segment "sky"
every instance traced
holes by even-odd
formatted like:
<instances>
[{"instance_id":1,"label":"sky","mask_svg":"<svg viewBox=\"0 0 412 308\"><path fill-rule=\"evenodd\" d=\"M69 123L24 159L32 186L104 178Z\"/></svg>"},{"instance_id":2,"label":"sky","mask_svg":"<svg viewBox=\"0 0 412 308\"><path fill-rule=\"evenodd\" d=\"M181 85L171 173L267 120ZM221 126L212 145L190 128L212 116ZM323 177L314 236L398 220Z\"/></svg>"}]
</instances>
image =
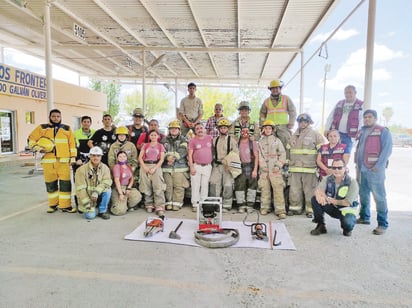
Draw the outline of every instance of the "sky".
<instances>
[{"instance_id":1,"label":"sky","mask_svg":"<svg viewBox=\"0 0 412 308\"><path fill-rule=\"evenodd\" d=\"M386 107L393 107L394 114L389 124L398 124L412 129L412 104L408 102L409 73L407 69L412 68L412 29L409 15L412 10L412 1L398 0L377 0L375 32L373 85L371 107L377 110L381 120L382 110ZM323 100L325 101L325 117L329 114L336 102L344 98L343 91L345 86L351 84L356 86L358 98L363 99L364 93L364 86L368 1L365 1L361 6L349 19L327 44L327 51L323 49L320 56L316 55L305 67L304 78L304 98L303 111L311 114L315 122L315 127L321 127ZM305 61L316 51L324 40L329 36L361 0L341 0L333 12L314 34L304 50ZM300 55L282 78L286 85L283 89L283 93L290 96L299 110L300 106L300 79L299 75L291 79L299 71L300 63ZM16 55L15 53L5 52L5 62L11 65L30 70L37 73L44 74L44 62L29 56ZM53 77L74 84L80 83L78 74L57 66L53 66ZM325 97L323 96L325 67L326 63L331 66L326 79ZM179 93L179 99L186 93Z\"/></svg>"}]
</instances>

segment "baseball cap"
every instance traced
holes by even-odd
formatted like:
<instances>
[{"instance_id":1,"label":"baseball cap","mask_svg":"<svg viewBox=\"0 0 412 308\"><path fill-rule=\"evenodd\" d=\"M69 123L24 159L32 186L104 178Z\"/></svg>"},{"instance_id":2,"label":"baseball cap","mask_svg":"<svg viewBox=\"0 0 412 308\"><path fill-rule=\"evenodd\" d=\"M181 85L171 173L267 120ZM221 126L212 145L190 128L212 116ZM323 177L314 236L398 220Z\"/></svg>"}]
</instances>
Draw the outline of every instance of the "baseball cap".
<instances>
[{"instance_id":1,"label":"baseball cap","mask_svg":"<svg viewBox=\"0 0 412 308\"><path fill-rule=\"evenodd\" d=\"M133 114L131 114L135 117L144 117L144 116L142 108L136 108L133 110Z\"/></svg>"}]
</instances>

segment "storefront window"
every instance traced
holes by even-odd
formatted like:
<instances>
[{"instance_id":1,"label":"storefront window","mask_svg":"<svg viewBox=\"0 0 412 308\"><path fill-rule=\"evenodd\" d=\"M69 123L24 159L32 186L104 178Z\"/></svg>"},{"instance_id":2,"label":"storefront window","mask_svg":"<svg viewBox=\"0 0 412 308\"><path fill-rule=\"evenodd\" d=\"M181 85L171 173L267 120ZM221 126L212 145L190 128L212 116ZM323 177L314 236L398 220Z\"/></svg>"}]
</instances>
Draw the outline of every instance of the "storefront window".
<instances>
[{"instance_id":1,"label":"storefront window","mask_svg":"<svg viewBox=\"0 0 412 308\"><path fill-rule=\"evenodd\" d=\"M13 113L11 112L4 111L0 111L0 152L3 153L12 153L14 150L13 126Z\"/></svg>"},{"instance_id":2,"label":"storefront window","mask_svg":"<svg viewBox=\"0 0 412 308\"><path fill-rule=\"evenodd\" d=\"M35 115L34 111L28 111L28 113L27 111L25 115L26 123L27 124L34 124L35 122L35 120L34 115Z\"/></svg>"}]
</instances>

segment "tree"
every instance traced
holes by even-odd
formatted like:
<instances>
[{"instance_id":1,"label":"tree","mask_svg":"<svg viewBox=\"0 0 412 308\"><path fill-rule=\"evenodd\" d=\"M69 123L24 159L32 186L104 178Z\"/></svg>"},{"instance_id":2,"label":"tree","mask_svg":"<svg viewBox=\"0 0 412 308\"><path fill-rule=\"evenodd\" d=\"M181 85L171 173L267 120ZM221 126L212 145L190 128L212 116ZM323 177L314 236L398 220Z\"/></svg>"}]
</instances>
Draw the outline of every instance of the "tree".
<instances>
[{"instance_id":1,"label":"tree","mask_svg":"<svg viewBox=\"0 0 412 308\"><path fill-rule=\"evenodd\" d=\"M239 98L240 96L240 101L244 100L249 102L250 104L251 109L250 116L252 120L260 122L259 121L259 115L261 106L264 100L268 95L263 91L260 89L242 88L238 91L240 92Z\"/></svg>"},{"instance_id":2,"label":"tree","mask_svg":"<svg viewBox=\"0 0 412 308\"><path fill-rule=\"evenodd\" d=\"M107 96L107 109L106 111L114 118L118 115L120 107L120 95L121 85L115 83L114 81L101 83L103 82L102 81L96 80L91 80L90 84L90 88L96 91L102 92L106 94Z\"/></svg>"},{"instance_id":3,"label":"tree","mask_svg":"<svg viewBox=\"0 0 412 308\"><path fill-rule=\"evenodd\" d=\"M237 113L238 97L235 93L229 92L224 92L216 88L202 88L197 91L196 95L202 100L203 104L203 108L204 112L203 119L206 120L214 114L214 105L217 103L221 103L223 106L223 111L224 116L232 120L236 117Z\"/></svg>"},{"instance_id":4,"label":"tree","mask_svg":"<svg viewBox=\"0 0 412 308\"><path fill-rule=\"evenodd\" d=\"M393 108L391 107L385 107L382 112L382 114L385 120L385 126L389 126L388 125L394 113Z\"/></svg>"}]
</instances>

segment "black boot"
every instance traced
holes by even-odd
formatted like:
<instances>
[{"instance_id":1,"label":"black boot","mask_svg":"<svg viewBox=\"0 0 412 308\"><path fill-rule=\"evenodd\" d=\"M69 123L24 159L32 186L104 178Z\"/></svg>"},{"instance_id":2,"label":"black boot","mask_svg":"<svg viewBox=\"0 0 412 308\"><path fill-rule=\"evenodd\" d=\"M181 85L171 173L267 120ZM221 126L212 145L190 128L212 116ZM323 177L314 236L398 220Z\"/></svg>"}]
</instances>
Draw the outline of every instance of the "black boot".
<instances>
[{"instance_id":1,"label":"black boot","mask_svg":"<svg viewBox=\"0 0 412 308\"><path fill-rule=\"evenodd\" d=\"M324 223L318 223L315 229L311 230L310 234L312 235L316 235L325 234L327 233L327 230Z\"/></svg>"}]
</instances>

